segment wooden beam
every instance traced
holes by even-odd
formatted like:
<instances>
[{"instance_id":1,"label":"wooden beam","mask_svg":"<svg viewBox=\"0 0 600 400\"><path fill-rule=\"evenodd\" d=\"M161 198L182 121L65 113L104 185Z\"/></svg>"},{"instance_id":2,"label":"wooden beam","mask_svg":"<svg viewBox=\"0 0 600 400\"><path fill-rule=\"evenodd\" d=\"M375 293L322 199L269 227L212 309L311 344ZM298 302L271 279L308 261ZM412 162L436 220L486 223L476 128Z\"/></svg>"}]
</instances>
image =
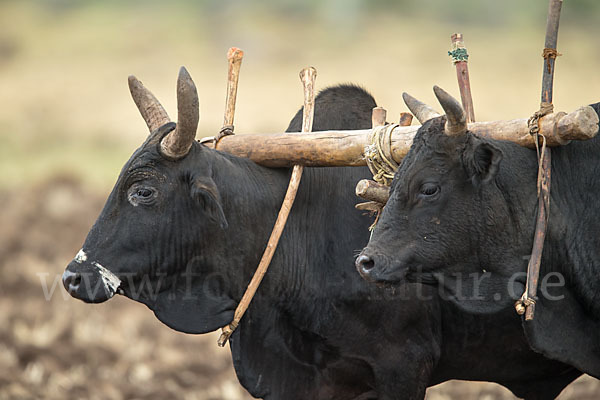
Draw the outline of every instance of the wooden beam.
<instances>
[{"instance_id":1,"label":"wooden beam","mask_svg":"<svg viewBox=\"0 0 600 400\"><path fill-rule=\"evenodd\" d=\"M343 166L365 166L364 152L371 129L348 131L329 131L295 134L284 133L270 134L241 134L223 137L218 144L217 149L242 157L249 158L259 164L270 167L288 167L298 164L314 167ZM566 144L571 140L586 140L595 137L598 131L598 116L591 106L584 106L569 114L561 112L550 114L540 119L540 132L547 138L548 146L557 146ZM477 136L494 139L510 141L529 148L535 148L534 139L530 136L526 118L509 121L475 122L468 125L469 131ZM420 126L399 126L392 131L391 152L396 162L400 163L409 150L415 135Z\"/></svg>"}]
</instances>

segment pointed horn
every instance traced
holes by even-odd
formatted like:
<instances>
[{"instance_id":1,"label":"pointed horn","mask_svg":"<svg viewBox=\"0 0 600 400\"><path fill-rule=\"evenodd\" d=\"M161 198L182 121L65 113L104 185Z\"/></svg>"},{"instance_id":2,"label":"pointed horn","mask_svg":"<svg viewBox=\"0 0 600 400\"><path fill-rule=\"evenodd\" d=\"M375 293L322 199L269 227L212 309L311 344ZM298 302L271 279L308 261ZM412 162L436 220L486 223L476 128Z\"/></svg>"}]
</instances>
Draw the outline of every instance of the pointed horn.
<instances>
[{"instance_id":1,"label":"pointed horn","mask_svg":"<svg viewBox=\"0 0 600 400\"><path fill-rule=\"evenodd\" d=\"M136 105L148 127L151 133L166 123L170 122L170 118L160 103L155 97L135 76L131 75L128 79L128 83L131 95Z\"/></svg>"},{"instance_id":2,"label":"pointed horn","mask_svg":"<svg viewBox=\"0 0 600 400\"><path fill-rule=\"evenodd\" d=\"M416 117L418 121L422 124L429 120L441 116L435 110L426 104L420 101L408 94L405 91L402 95L404 102L411 112Z\"/></svg>"},{"instance_id":3,"label":"pointed horn","mask_svg":"<svg viewBox=\"0 0 600 400\"><path fill-rule=\"evenodd\" d=\"M466 114L461 104L449 94L438 86L434 86L434 92L446 114L447 119L445 129L445 133L449 136L459 136L464 134L467 130Z\"/></svg>"},{"instance_id":4,"label":"pointed horn","mask_svg":"<svg viewBox=\"0 0 600 400\"><path fill-rule=\"evenodd\" d=\"M176 129L163 138L161 145L161 150L163 154L171 158L181 158L187 154L195 138L199 120L199 103L197 91L193 81L185 67L181 67L179 73L177 86L178 119Z\"/></svg>"}]
</instances>

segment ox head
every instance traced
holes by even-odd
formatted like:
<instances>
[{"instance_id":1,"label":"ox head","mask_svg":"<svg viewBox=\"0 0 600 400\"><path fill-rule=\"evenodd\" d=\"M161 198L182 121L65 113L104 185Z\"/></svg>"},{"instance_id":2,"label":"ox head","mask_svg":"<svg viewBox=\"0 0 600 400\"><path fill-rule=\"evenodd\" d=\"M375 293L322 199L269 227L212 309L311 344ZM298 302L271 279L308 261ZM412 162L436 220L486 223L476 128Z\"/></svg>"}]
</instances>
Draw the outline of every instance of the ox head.
<instances>
[{"instance_id":1,"label":"ox head","mask_svg":"<svg viewBox=\"0 0 600 400\"><path fill-rule=\"evenodd\" d=\"M486 235L503 235L495 229L503 228L504 220L496 218L490 211L504 206L497 203L494 197L500 195L495 181L503 155L501 150L489 141L478 138L468 132L465 113L461 105L447 93L436 86L434 92L446 114L441 116L425 105L405 94L405 100L411 110L423 123L415 137L411 150L404 159L394 177L389 198L369 243L356 260L356 267L364 279L376 282L396 282L417 277L422 280L437 280L433 273L446 272L451 268L482 272L484 263L478 250L474 248L478 240Z\"/></svg>"},{"instance_id":2,"label":"ox head","mask_svg":"<svg viewBox=\"0 0 600 400\"><path fill-rule=\"evenodd\" d=\"M67 267L63 275L64 288L74 297L90 303L104 302L118 293L146 304L162 322L180 331L199 333L211 331L231 321L235 305L230 295L220 282L209 282L205 278L216 270L218 257L208 260L203 254L219 254L210 245L223 237L227 224L219 191L213 179L213 166L201 154L209 150L194 141L199 118L198 97L194 83L186 70L182 67L177 81L178 122L174 124L156 98L133 76L128 78L131 94L150 131L148 138L125 165L99 217L86 238L83 247Z\"/></svg>"}]
</instances>

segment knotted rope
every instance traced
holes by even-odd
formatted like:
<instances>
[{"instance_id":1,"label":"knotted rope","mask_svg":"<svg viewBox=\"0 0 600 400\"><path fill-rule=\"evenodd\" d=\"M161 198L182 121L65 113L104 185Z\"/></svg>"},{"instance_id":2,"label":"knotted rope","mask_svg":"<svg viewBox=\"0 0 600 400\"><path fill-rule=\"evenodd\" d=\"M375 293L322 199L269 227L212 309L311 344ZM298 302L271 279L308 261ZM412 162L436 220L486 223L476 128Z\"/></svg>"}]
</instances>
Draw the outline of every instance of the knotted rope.
<instances>
[{"instance_id":1,"label":"knotted rope","mask_svg":"<svg viewBox=\"0 0 600 400\"><path fill-rule=\"evenodd\" d=\"M369 137L369 143L365 148L365 157L369 168L373 175L373 180L378 183L385 185L389 187L393 179L395 173L399 166L393 157L391 147L391 139L393 131L400 124L387 124L389 125L378 126L374 127ZM371 211L375 213L376 217L373 223L368 229L372 233L379 219L384 204L374 202L370 202Z\"/></svg>"},{"instance_id":2,"label":"knotted rope","mask_svg":"<svg viewBox=\"0 0 600 400\"><path fill-rule=\"evenodd\" d=\"M537 194L539 199L543 172L542 167L546 151L546 137L540 133L539 123L539 119L546 115L553 113L553 103L542 102L538 111L534 112L532 116L528 120L529 134L534 136L538 162ZM542 145L540 151L540 136L542 139Z\"/></svg>"},{"instance_id":3,"label":"knotted rope","mask_svg":"<svg viewBox=\"0 0 600 400\"><path fill-rule=\"evenodd\" d=\"M551 70L550 59L555 59L559 56L563 55L556 50L557 49L551 48L544 48L542 56L546 61L546 64L548 73L551 73Z\"/></svg>"},{"instance_id":4,"label":"knotted rope","mask_svg":"<svg viewBox=\"0 0 600 400\"><path fill-rule=\"evenodd\" d=\"M219 132L216 136L206 137L199 140L199 143L203 144L212 143L212 147L216 149L219 142L223 137L231 135L234 135L234 126L232 125L226 125L221 128Z\"/></svg>"},{"instance_id":5,"label":"knotted rope","mask_svg":"<svg viewBox=\"0 0 600 400\"><path fill-rule=\"evenodd\" d=\"M365 157L369 168L373 175L373 179L377 182L390 187L394 174L400 165L392 157L391 144L391 139L393 130L400 125L396 124L389 124L384 126L378 126L374 128L369 136L369 143L365 148Z\"/></svg>"},{"instance_id":6,"label":"knotted rope","mask_svg":"<svg viewBox=\"0 0 600 400\"><path fill-rule=\"evenodd\" d=\"M538 164L537 187L537 195L539 203L538 218L534 240L534 247L532 251L532 257L529 259L526 285L524 293L515 304L515 309L519 315L525 314L528 309L532 310L526 314L526 320L531 320L533 317L533 310L536 304L536 295L537 287L531 287L529 282L536 286L539 278L540 265L541 261L541 254L548 216L549 204L549 188L550 184L549 179L549 171L545 170L545 160L546 155L550 150L546 148L546 139L544 135L540 133L539 124L539 119L548 114L553 113L553 107L552 103L542 102L539 110L534 113L528 120L529 132L534 138L537 154ZM540 136L542 140L541 149L540 148ZM551 165L547 165L546 168L550 169ZM542 238L539 242L535 239Z\"/></svg>"},{"instance_id":7,"label":"knotted rope","mask_svg":"<svg viewBox=\"0 0 600 400\"><path fill-rule=\"evenodd\" d=\"M234 133L234 126L232 125L224 125L220 130L216 137L214 139L215 145L215 149L217 144L220 140L222 138L225 136L233 135Z\"/></svg>"},{"instance_id":8,"label":"knotted rope","mask_svg":"<svg viewBox=\"0 0 600 400\"><path fill-rule=\"evenodd\" d=\"M535 299L531 298L528 297L528 293L527 286L525 291L519 300L516 302L515 307L516 311L518 315L523 315L525 312L527 307L531 306L536 304L536 303Z\"/></svg>"}]
</instances>

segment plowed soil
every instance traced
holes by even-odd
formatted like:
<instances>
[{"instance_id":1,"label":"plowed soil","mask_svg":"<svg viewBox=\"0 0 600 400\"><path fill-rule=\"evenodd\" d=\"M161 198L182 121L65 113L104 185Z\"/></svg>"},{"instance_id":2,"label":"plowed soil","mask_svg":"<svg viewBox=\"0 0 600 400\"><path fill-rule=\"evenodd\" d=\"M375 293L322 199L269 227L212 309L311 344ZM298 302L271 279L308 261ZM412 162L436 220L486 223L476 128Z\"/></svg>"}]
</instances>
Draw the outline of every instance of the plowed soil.
<instances>
[{"instance_id":1,"label":"plowed soil","mask_svg":"<svg viewBox=\"0 0 600 400\"><path fill-rule=\"evenodd\" d=\"M81 246L86 234L102 207L105 197L84 190L79 183L69 177L58 177L33 188L0 192L0 399L245 399L250 398L237 381L231 363L229 350L216 347L216 334L195 336L178 333L161 324L146 307L119 296L104 304L88 305L71 298L64 290L60 281L62 271ZM508 391L494 384L458 382L449 382L428 390L428 399L514 399ZM584 376L564 391L562 399L597 399L600 395L600 383Z\"/></svg>"}]
</instances>

